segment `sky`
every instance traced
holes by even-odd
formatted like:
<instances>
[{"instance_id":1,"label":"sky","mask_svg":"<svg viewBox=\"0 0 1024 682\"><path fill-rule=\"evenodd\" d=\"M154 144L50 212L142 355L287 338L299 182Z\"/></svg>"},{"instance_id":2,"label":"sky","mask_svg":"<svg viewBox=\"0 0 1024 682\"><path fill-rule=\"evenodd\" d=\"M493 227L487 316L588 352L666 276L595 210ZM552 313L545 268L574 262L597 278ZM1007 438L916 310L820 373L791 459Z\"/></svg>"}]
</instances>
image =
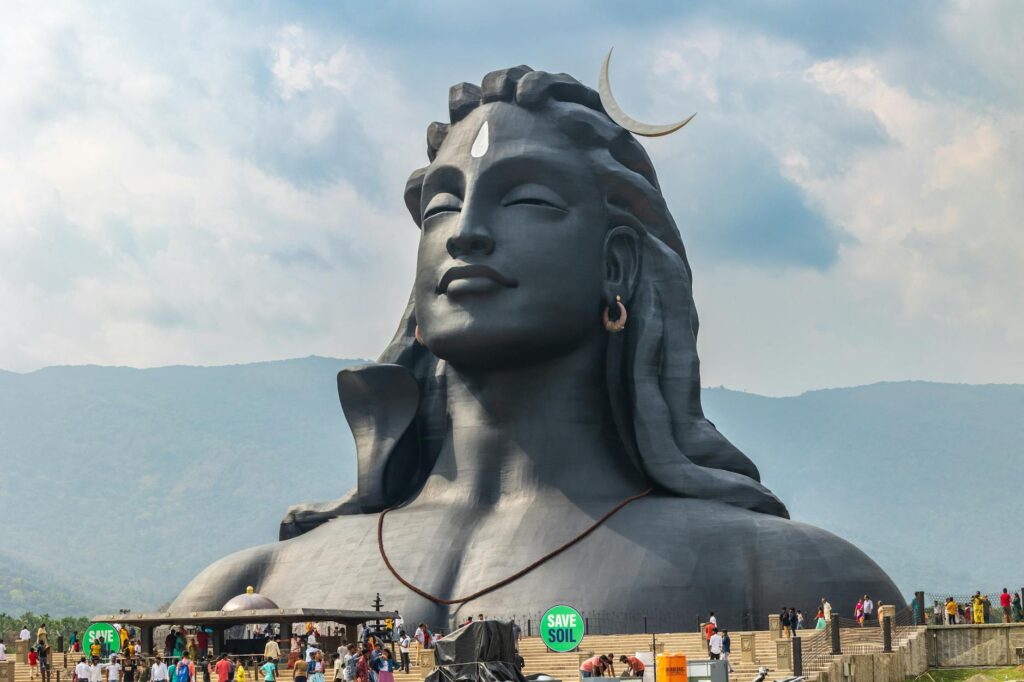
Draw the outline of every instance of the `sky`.
<instances>
[{"instance_id":1,"label":"sky","mask_svg":"<svg viewBox=\"0 0 1024 682\"><path fill-rule=\"evenodd\" d=\"M644 141L690 255L701 325L702 383L780 396L817 388L909 379L975 383L1024 383L1024 85L1024 2L921 2L618 3L585 1L438 2L38 2L7 0L0 13L0 369L23 372L60 364L132 365L223 364L312 355L375 358L393 334L411 286L418 234L401 198L407 176L425 163L425 126L447 117L447 87L514 64L571 74L592 87L607 49L616 47L610 75L620 104L635 118L659 123L699 114L676 135Z\"/></svg>"}]
</instances>

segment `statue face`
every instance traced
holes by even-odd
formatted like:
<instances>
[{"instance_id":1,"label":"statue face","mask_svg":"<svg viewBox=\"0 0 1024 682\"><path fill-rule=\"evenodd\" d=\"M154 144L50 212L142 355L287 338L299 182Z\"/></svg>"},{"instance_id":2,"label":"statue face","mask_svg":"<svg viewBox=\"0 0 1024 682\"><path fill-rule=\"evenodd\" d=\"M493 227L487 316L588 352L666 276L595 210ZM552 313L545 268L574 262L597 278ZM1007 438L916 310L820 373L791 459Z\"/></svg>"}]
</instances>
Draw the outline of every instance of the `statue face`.
<instances>
[{"instance_id":1,"label":"statue face","mask_svg":"<svg viewBox=\"0 0 1024 682\"><path fill-rule=\"evenodd\" d=\"M479 107L450 130L424 180L421 207L423 217L415 284L416 318L430 351L458 367L504 366L550 358L578 347L589 335L601 333L602 292L607 214L603 198L582 152L543 113L538 114L507 103L490 103Z\"/></svg>"}]
</instances>

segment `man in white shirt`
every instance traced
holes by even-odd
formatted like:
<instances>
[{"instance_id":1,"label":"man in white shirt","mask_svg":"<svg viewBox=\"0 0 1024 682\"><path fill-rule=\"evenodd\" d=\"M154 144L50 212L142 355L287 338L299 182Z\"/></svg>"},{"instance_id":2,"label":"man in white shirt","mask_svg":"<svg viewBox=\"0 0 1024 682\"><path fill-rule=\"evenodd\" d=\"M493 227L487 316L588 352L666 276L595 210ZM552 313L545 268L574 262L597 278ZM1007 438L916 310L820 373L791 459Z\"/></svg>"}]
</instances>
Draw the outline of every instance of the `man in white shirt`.
<instances>
[{"instance_id":1,"label":"man in white shirt","mask_svg":"<svg viewBox=\"0 0 1024 682\"><path fill-rule=\"evenodd\" d=\"M31 638L31 634L27 627L27 625L23 625L23 628L20 633L19 638L22 641L29 641Z\"/></svg>"},{"instance_id":2,"label":"man in white shirt","mask_svg":"<svg viewBox=\"0 0 1024 682\"><path fill-rule=\"evenodd\" d=\"M400 633L399 645L400 643L400 670L408 674L410 673L410 651L411 639L403 629Z\"/></svg>"},{"instance_id":3,"label":"man in white shirt","mask_svg":"<svg viewBox=\"0 0 1024 682\"><path fill-rule=\"evenodd\" d=\"M823 603L822 605L824 618L827 624L831 621L832 609L830 602L827 599L823 599Z\"/></svg>"},{"instance_id":4,"label":"man in white shirt","mask_svg":"<svg viewBox=\"0 0 1024 682\"><path fill-rule=\"evenodd\" d=\"M102 673L103 665L100 663L98 658L94 657L92 663L89 667L89 682L102 682Z\"/></svg>"},{"instance_id":5,"label":"man in white shirt","mask_svg":"<svg viewBox=\"0 0 1024 682\"><path fill-rule=\"evenodd\" d=\"M718 624L717 619L714 612L712 611L711 610L709 617L709 621L713 626L717 628Z\"/></svg>"},{"instance_id":6,"label":"man in white shirt","mask_svg":"<svg viewBox=\"0 0 1024 682\"><path fill-rule=\"evenodd\" d=\"M0 638L0 661L6 661L6 647L4 643L2 638Z\"/></svg>"},{"instance_id":7,"label":"man in white shirt","mask_svg":"<svg viewBox=\"0 0 1024 682\"><path fill-rule=\"evenodd\" d=\"M723 648L723 639L716 627L709 641L710 658L713 660L720 660Z\"/></svg>"},{"instance_id":8,"label":"man in white shirt","mask_svg":"<svg viewBox=\"0 0 1024 682\"><path fill-rule=\"evenodd\" d=\"M863 601L863 608L864 618L865 624L872 619L874 611L874 604L870 598L866 594Z\"/></svg>"},{"instance_id":9,"label":"man in white shirt","mask_svg":"<svg viewBox=\"0 0 1024 682\"><path fill-rule=\"evenodd\" d=\"M158 655L155 659L155 661L151 667L150 676L151 682L169 682L167 662L164 662L163 657Z\"/></svg>"},{"instance_id":10,"label":"man in white shirt","mask_svg":"<svg viewBox=\"0 0 1024 682\"><path fill-rule=\"evenodd\" d=\"M74 671L76 682L88 682L90 677L90 667L86 661L86 657L82 656L76 665Z\"/></svg>"},{"instance_id":11,"label":"man in white shirt","mask_svg":"<svg viewBox=\"0 0 1024 682\"><path fill-rule=\"evenodd\" d=\"M110 663L105 666L108 676L108 682L119 682L121 675L122 667L116 655L112 655L110 659Z\"/></svg>"}]
</instances>

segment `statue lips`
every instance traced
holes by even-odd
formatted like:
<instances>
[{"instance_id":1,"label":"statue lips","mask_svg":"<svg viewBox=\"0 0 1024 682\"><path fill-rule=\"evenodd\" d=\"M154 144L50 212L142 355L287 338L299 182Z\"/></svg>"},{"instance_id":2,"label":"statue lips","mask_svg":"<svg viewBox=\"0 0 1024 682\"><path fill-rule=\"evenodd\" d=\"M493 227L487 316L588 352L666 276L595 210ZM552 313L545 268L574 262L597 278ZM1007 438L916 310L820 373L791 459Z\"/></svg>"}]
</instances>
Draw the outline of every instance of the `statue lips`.
<instances>
[{"instance_id":1,"label":"statue lips","mask_svg":"<svg viewBox=\"0 0 1024 682\"><path fill-rule=\"evenodd\" d=\"M486 265L475 264L452 267L444 273L436 288L436 293L456 296L460 294L481 293L502 288L514 288L518 286L518 281L505 275Z\"/></svg>"}]
</instances>

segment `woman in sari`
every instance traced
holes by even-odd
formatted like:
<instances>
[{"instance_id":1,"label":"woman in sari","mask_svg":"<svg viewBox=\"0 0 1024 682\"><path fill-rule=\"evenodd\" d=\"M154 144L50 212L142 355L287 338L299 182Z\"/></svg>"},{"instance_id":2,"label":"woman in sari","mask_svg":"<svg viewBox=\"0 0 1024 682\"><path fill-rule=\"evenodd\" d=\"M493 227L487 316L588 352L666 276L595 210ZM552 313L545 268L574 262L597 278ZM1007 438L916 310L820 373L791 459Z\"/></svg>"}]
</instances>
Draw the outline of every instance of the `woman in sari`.
<instances>
[{"instance_id":1,"label":"woman in sari","mask_svg":"<svg viewBox=\"0 0 1024 682\"><path fill-rule=\"evenodd\" d=\"M855 607L855 619L862 627L864 624L863 600L858 600Z\"/></svg>"},{"instance_id":2,"label":"woman in sari","mask_svg":"<svg viewBox=\"0 0 1024 682\"><path fill-rule=\"evenodd\" d=\"M973 622L980 624L985 622L984 615L984 602L979 592L973 597Z\"/></svg>"}]
</instances>

